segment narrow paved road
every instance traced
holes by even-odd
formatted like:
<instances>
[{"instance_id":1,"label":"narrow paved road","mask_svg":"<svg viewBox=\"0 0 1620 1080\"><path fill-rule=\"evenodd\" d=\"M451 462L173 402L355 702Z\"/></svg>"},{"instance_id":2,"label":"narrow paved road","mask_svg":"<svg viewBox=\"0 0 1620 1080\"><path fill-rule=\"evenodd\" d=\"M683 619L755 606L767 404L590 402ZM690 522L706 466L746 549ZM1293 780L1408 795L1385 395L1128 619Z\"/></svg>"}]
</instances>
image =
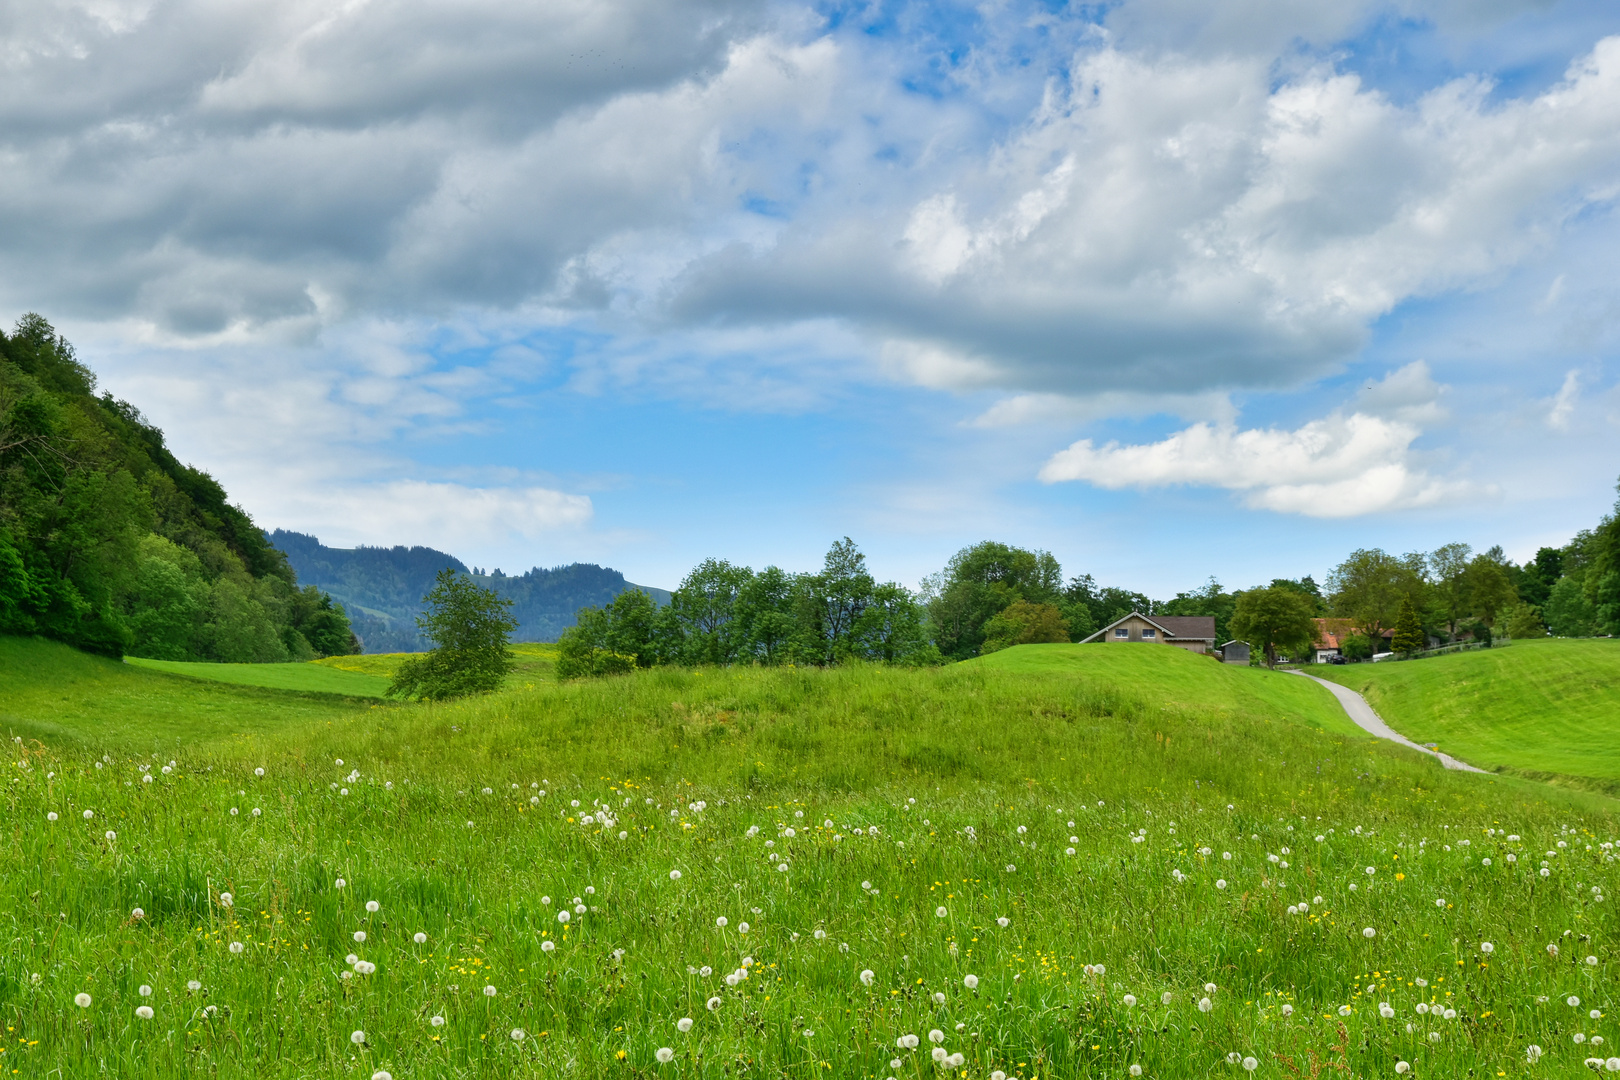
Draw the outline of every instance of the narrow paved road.
<instances>
[{"instance_id":1,"label":"narrow paved road","mask_svg":"<svg viewBox=\"0 0 1620 1080\"><path fill-rule=\"evenodd\" d=\"M1371 734L1438 757L1446 769L1482 773L1486 770L1469 765L1450 756L1416 744L1388 727L1362 695L1336 683L1297 670L1293 672L1314 681L1327 688L1340 702L1349 717L1360 727Z\"/></svg>"}]
</instances>

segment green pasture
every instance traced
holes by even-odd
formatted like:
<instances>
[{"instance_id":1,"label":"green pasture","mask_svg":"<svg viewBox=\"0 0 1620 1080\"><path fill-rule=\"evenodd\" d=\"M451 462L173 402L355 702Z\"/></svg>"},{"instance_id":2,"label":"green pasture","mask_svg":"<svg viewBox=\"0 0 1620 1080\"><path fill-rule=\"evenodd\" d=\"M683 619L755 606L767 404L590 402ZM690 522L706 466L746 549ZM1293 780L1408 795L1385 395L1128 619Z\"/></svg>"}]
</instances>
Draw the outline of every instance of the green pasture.
<instances>
[{"instance_id":1,"label":"green pasture","mask_svg":"<svg viewBox=\"0 0 1620 1080\"><path fill-rule=\"evenodd\" d=\"M1616 1039L1615 803L1601 796L1507 777L1446 773L1432 758L1348 731L1325 689L1294 677L1224 666L1171 649L1027 646L941 669L661 669L564 685L541 678L467 703L403 704L230 685L99 660L43 643L0 639L0 732L11 744L0 896L11 930L0 973L7 1032L0 1066L26 1076L231 1077L953 1078L1190 1077L1395 1076L1400 1061L1417 1077L1574 1075Z\"/></svg>"},{"instance_id":2,"label":"green pasture","mask_svg":"<svg viewBox=\"0 0 1620 1080\"><path fill-rule=\"evenodd\" d=\"M254 737L288 729L302 730L347 719L372 706L365 701L322 694L295 693L187 677L85 653L44 639L0 635L0 727L11 735L51 741L55 746L85 745L108 749L170 752L193 745Z\"/></svg>"},{"instance_id":3,"label":"green pasture","mask_svg":"<svg viewBox=\"0 0 1620 1080\"><path fill-rule=\"evenodd\" d=\"M193 678L239 685L311 693L327 693L358 697L382 698L389 684L389 677L327 666L315 662L297 663L235 664L169 661L132 657L126 657L125 663L142 668Z\"/></svg>"},{"instance_id":4,"label":"green pasture","mask_svg":"<svg viewBox=\"0 0 1620 1080\"><path fill-rule=\"evenodd\" d=\"M1240 715L1280 722L1293 722L1356 738L1369 737L1347 717L1334 698L1299 678L1261 668L1225 664L1178 648L1150 645L1090 644L1041 644L1022 646L989 654L965 663L1012 674L1064 675L1099 684L1148 693L1166 706L1201 710L1216 719Z\"/></svg>"},{"instance_id":5,"label":"green pasture","mask_svg":"<svg viewBox=\"0 0 1620 1080\"><path fill-rule=\"evenodd\" d=\"M1412 661L1335 666L1312 666L1309 671L1361 692L1390 726L1416 742L1436 742L1444 751L1479 767L1620 794L1620 641L1605 639L1553 639L1514 642L1510 647L1450 654Z\"/></svg>"}]
</instances>

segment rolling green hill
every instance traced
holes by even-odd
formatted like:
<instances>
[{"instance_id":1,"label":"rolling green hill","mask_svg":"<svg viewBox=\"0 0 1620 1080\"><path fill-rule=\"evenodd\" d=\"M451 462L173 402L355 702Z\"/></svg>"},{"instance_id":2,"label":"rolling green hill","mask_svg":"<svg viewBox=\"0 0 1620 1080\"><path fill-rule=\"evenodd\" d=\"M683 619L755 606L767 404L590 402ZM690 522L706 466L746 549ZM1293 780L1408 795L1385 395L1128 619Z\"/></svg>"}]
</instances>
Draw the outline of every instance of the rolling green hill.
<instances>
[{"instance_id":1,"label":"rolling green hill","mask_svg":"<svg viewBox=\"0 0 1620 1080\"><path fill-rule=\"evenodd\" d=\"M1509 648L1473 651L1408 662L1312 667L1310 671L1361 692L1392 728L1419 743L1433 742L1452 755L1477 766L1620 793L1620 640L1557 640L1517 641Z\"/></svg>"},{"instance_id":2,"label":"rolling green hill","mask_svg":"<svg viewBox=\"0 0 1620 1080\"><path fill-rule=\"evenodd\" d=\"M128 657L125 662L133 666L198 679L247 686L312 693L325 693L368 698L382 698L389 684L388 677L323 665L316 662L253 664L234 664L170 661Z\"/></svg>"},{"instance_id":3,"label":"rolling green hill","mask_svg":"<svg viewBox=\"0 0 1620 1080\"><path fill-rule=\"evenodd\" d=\"M8 740L7 843L0 846L0 906L16 923L0 988L8 1028L3 1065L25 1076L220 1077L622 1076L662 1080L1129 1077L1368 1076L1538 1076L1577 1075L1619 1002L1615 802L1518 778L1447 773L1430 757L1349 732L1324 688L1292 676L1222 666L1169 647L1027 646L946 668L660 668L572 683L538 680L463 703L404 704L232 685L103 660L34 639L0 639L0 734ZM389 657L344 657L323 666L333 672L384 678Z\"/></svg>"},{"instance_id":4,"label":"rolling green hill","mask_svg":"<svg viewBox=\"0 0 1620 1080\"><path fill-rule=\"evenodd\" d=\"M184 677L74 650L66 645L34 637L0 636L0 727L11 736L49 740L59 745L80 745L171 754L208 743L263 736L281 730L344 720L369 707L365 701L328 694L297 693ZM197 665L209 668L275 669L302 665Z\"/></svg>"},{"instance_id":5,"label":"rolling green hill","mask_svg":"<svg viewBox=\"0 0 1620 1080\"><path fill-rule=\"evenodd\" d=\"M1095 644L1033 644L1001 650L965 663L1001 672L1031 675L1068 676L1138 694L1148 694L1169 706L1199 711L1212 718L1244 717L1299 722L1318 729L1355 738L1370 737L1349 720L1335 699L1307 681L1263 669L1222 664L1178 648L1142 647Z\"/></svg>"}]
</instances>

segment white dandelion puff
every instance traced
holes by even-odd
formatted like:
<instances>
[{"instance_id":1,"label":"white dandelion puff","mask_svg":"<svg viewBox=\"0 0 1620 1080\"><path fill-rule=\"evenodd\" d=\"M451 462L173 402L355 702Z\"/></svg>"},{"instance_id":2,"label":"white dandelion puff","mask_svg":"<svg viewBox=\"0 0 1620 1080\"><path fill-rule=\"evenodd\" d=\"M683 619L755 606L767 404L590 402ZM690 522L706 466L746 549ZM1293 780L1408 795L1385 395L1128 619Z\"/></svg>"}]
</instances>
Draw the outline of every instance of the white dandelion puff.
<instances>
[{"instance_id":1,"label":"white dandelion puff","mask_svg":"<svg viewBox=\"0 0 1620 1080\"><path fill-rule=\"evenodd\" d=\"M859 974L859 981L866 986L872 986L875 979L875 973L870 969L864 969Z\"/></svg>"},{"instance_id":2,"label":"white dandelion puff","mask_svg":"<svg viewBox=\"0 0 1620 1080\"><path fill-rule=\"evenodd\" d=\"M427 940L427 935L423 932L418 931L413 936L413 941L417 944L424 944Z\"/></svg>"},{"instance_id":3,"label":"white dandelion puff","mask_svg":"<svg viewBox=\"0 0 1620 1080\"><path fill-rule=\"evenodd\" d=\"M151 1020L154 1015L154 1010L149 1005L140 1005L134 1010L137 1017L143 1020Z\"/></svg>"},{"instance_id":4,"label":"white dandelion puff","mask_svg":"<svg viewBox=\"0 0 1620 1080\"><path fill-rule=\"evenodd\" d=\"M366 1041L366 1033L362 1030L354 1030L350 1036L350 1041L355 1045L363 1045Z\"/></svg>"},{"instance_id":5,"label":"white dandelion puff","mask_svg":"<svg viewBox=\"0 0 1620 1080\"><path fill-rule=\"evenodd\" d=\"M82 1008L87 1008L91 1006L92 1002L92 997L87 993L81 992L75 995L74 1000L75 1004Z\"/></svg>"},{"instance_id":6,"label":"white dandelion puff","mask_svg":"<svg viewBox=\"0 0 1620 1080\"><path fill-rule=\"evenodd\" d=\"M683 1017L677 1021L676 1026L679 1031L683 1033L690 1032L694 1024L693 1018Z\"/></svg>"},{"instance_id":7,"label":"white dandelion puff","mask_svg":"<svg viewBox=\"0 0 1620 1080\"><path fill-rule=\"evenodd\" d=\"M662 1047L657 1050L655 1054L656 1059L661 1063L667 1064L673 1061L675 1055L673 1049L668 1047Z\"/></svg>"},{"instance_id":8,"label":"white dandelion puff","mask_svg":"<svg viewBox=\"0 0 1620 1080\"><path fill-rule=\"evenodd\" d=\"M968 974L963 978L963 985L970 991L978 989L979 981L976 975Z\"/></svg>"},{"instance_id":9,"label":"white dandelion puff","mask_svg":"<svg viewBox=\"0 0 1620 1080\"><path fill-rule=\"evenodd\" d=\"M486 985L483 990L483 994L487 997L493 997L497 995L497 989L492 985Z\"/></svg>"}]
</instances>

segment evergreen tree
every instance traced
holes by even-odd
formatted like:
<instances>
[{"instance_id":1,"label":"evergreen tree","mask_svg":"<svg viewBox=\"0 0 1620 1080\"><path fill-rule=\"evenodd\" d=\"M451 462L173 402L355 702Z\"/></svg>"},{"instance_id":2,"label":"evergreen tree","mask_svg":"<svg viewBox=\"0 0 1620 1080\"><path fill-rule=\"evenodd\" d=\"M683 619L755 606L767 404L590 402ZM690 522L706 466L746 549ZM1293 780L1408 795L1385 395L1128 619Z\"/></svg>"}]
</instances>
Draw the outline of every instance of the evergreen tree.
<instances>
[{"instance_id":1,"label":"evergreen tree","mask_svg":"<svg viewBox=\"0 0 1620 1080\"><path fill-rule=\"evenodd\" d=\"M1426 641L1416 607L1409 596L1402 601L1392 637L1392 647L1395 652L1409 653L1421 650L1425 647Z\"/></svg>"}]
</instances>

